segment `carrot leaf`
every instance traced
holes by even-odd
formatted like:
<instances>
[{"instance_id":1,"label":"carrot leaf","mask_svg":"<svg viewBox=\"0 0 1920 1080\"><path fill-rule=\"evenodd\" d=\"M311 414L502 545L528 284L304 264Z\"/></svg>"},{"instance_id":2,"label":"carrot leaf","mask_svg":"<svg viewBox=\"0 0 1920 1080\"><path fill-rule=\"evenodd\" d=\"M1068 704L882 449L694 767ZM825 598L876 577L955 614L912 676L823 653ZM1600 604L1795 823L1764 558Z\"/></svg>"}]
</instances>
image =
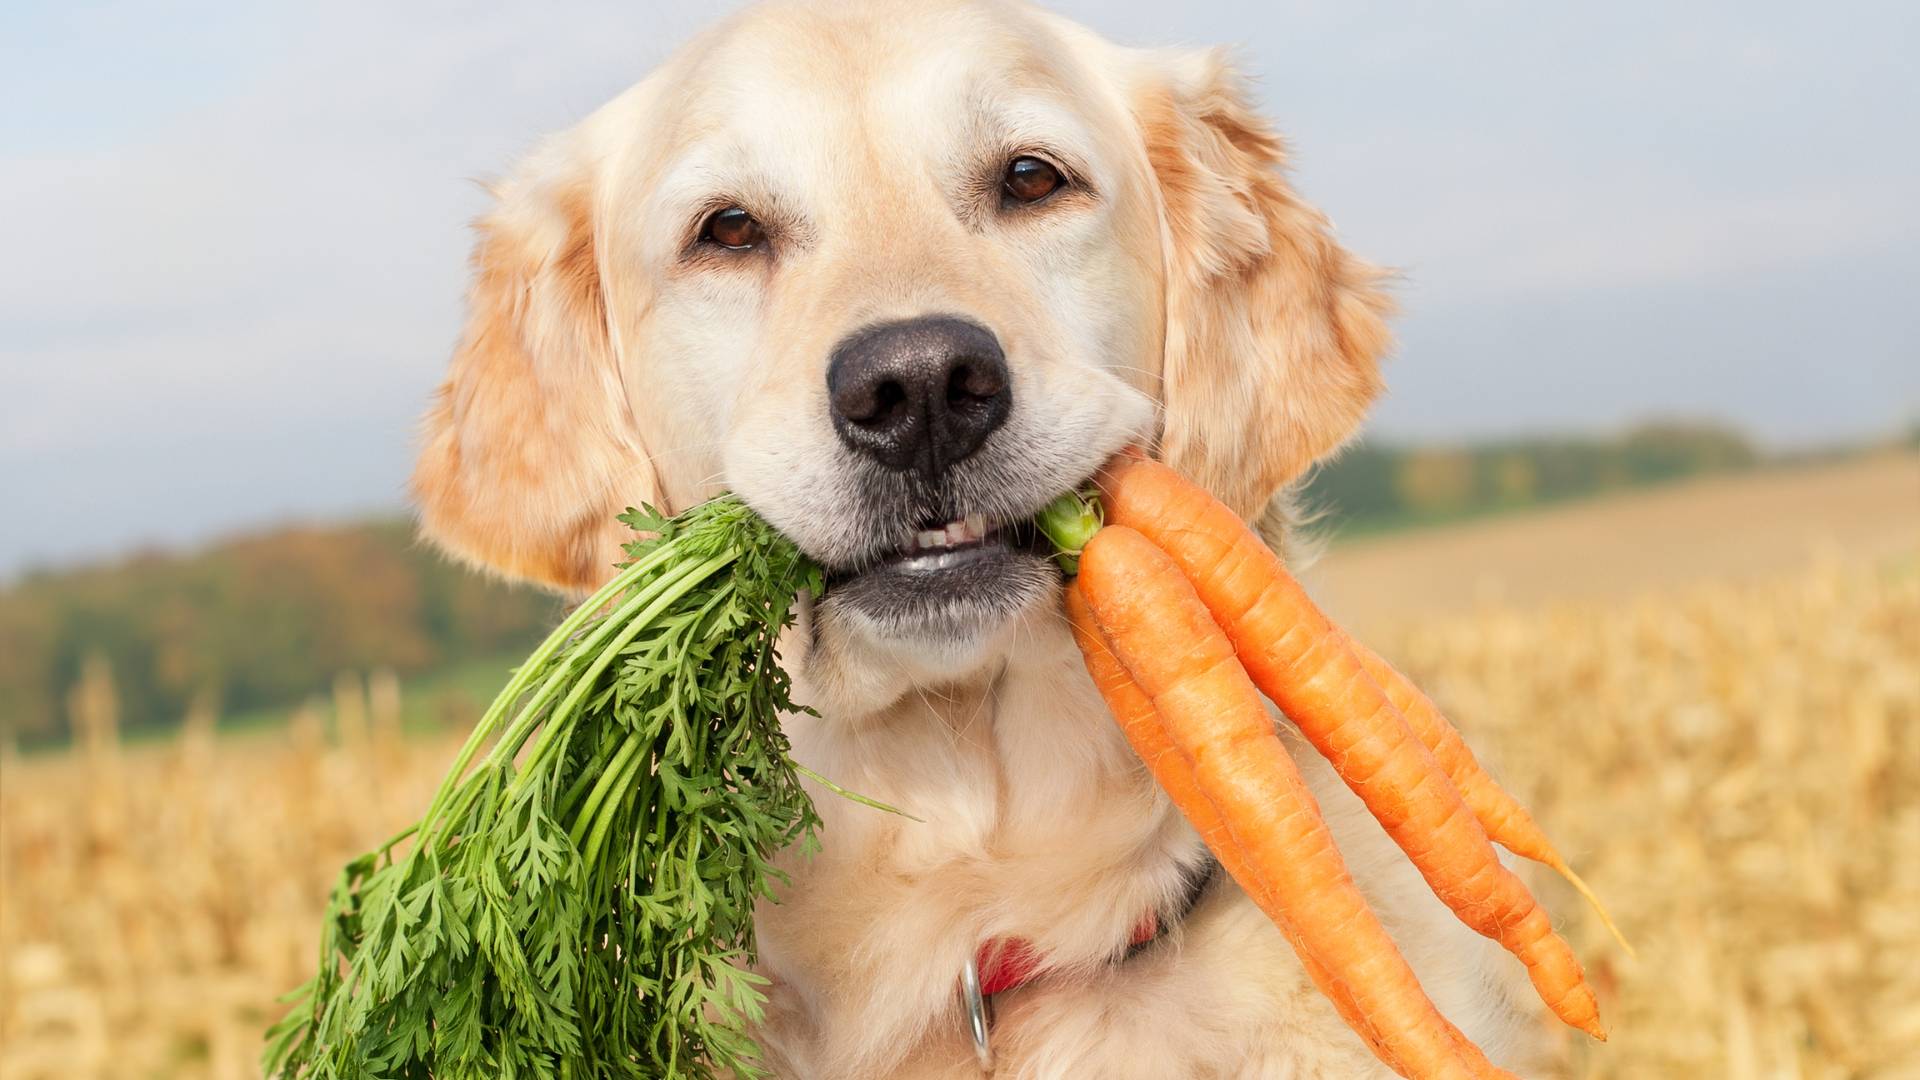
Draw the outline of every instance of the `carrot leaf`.
<instances>
[{"instance_id":1,"label":"carrot leaf","mask_svg":"<svg viewBox=\"0 0 1920 1080\"><path fill-rule=\"evenodd\" d=\"M264 1072L278 1078L664 1077L687 1080L764 1075L747 1024L762 1011L764 981L748 971L755 954L753 907L783 880L773 855L796 842L810 851L819 822L778 721L798 709L775 647L800 594L822 589L821 570L739 499L724 496L671 519L648 507L621 518L643 535L612 582L577 608L511 677L475 728L418 824L343 868L328 902L313 979L287 998L291 1011L268 1033Z\"/></svg>"}]
</instances>

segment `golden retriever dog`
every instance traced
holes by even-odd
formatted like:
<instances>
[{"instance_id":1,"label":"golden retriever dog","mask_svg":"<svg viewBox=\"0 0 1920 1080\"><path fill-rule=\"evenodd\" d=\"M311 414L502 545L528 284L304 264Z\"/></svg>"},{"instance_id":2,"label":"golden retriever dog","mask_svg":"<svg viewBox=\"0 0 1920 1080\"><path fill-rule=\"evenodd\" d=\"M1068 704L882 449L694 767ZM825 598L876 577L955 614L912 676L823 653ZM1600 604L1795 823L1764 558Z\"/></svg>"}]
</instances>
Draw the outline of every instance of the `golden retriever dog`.
<instances>
[{"instance_id":1,"label":"golden retriever dog","mask_svg":"<svg viewBox=\"0 0 1920 1080\"><path fill-rule=\"evenodd\" d=\"M426 535L463 558L506 575L577 593L610 575L627 532L614 515L643 501L678 509L735 490L830 571L783 650L801 698L819 711L788 722L796 758L846 786L911 811L918 823L816 792L824 850L789 862L792 886L757 914L761 970L772 980L767 1015L755 1032L777 1074L792 1078L979 1077L1042 1078L1389 1076L1308 982L1282 936L1215 865L1124 743L1089 681L1063 623L1060 575L1019 525L1128 444L1145 443L1284 543L1288 486L1352 434L1381 385L1377 364L1389 341L1380 272L1347 252L1282 177L1282 145L1219 53L1120 47L1049 13L1002 0L798 0L753 7L688 44L650 76L535 152L497 189L498 205L480 222L469 320L427 425L414 485ZM1519 965L1454 920L1324 764L1297 754L1361 883L1438 1005L1497 1061L1534 1076L1552 1056ZM961 975L969 968L994 991L980 1047Z\"/></svg>"}]
</instances>

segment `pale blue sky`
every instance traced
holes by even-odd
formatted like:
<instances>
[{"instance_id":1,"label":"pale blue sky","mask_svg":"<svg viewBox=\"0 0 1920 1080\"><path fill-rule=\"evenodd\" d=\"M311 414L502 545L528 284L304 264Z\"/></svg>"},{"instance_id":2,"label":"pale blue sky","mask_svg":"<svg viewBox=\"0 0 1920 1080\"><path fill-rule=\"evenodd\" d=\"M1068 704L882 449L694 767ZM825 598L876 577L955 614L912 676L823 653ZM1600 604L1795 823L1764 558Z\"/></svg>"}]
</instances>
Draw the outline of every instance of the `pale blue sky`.
<instances>
[{"instance_id":1,"label":"pale blue sky","mask_svg":"<svg viewBox=\"0 0 1920 1080\"><path fill-rule=\"evenodd\" d=\"M0 574L151 542L178 543L285 517L322 517L400 505L415 423L457 329L469 220L484 204L473 179L499 173L540 134L566 125L636 79L715 8L664 4L25 3L0 6ZM1238 44L1272 116L1295 141L1297 182L1362 254L1405 270L1400 350L1371 430L1384 438L1448 438L1547 430L1603 430L1649 414L1722 416L1777 444L1805 443L1894 429L1920 411L1920 139L1919 6L1903 3L1404 3L1079 0L1054 6L1130 43Z\"/></svg>"}]
</instances>

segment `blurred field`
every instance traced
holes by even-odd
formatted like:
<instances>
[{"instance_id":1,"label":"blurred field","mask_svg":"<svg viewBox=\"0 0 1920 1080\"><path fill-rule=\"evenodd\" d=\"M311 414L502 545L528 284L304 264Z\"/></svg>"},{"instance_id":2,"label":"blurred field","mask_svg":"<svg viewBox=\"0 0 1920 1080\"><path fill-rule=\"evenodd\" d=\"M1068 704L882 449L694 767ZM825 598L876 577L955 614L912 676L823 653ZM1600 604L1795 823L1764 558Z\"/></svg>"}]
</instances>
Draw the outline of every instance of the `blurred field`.
<instances>
[{"instance_id":1,"label":"blurred field","mask_svg":"<svg viewBox=\"0 0 1920 1080\"><path fill-rule=\"evenodd\" d=\"M1606 995L1613 1042L1574 1050L1575 1076L1616 1078L1903 1078L1920 1076L1920 536L1920 471L1911 455L1842 469L1746 477L1356 545L1330 555L1318 580L1323 591L1436 696L1536 810L1641 947L1638 962L1617 955L1564 889L1546 888ZM76 752L0 764L0 1071L5 1078L248 1077L272 998L308 971L321 900L336 866L416 814L453 747L448 734L401 738L392 687L364 694L347 679L330 717L309 709L284 733L221 741L204 716L174 743L120 747L99 684L74 698L87 736ZM1805 526L1786 539L1767 531L1782 521Z\"/></svg>"},{"instance_id":2,"label":"blurred field","mask_svg":"<svg viewBox=\"0 0 1920 1080\"><path fill-rule=\"evenodd\" d=\"M40 1078L253 1077L263 1027L279 1014L273 1000L312 973L322 901L340 865L418 814L459 740L453 733L401 737L396 719L375 693L373 707L300 711L284 729L219 736L191 723L173 745L152 741L122 747L95 737L72 755L39 755L6 763L0 803L0 1078Z\"/></svg>"},{"instance_id":3,"label":"blurred field","mask_svg":"<svg viewBox=\"0 0 1920 1080\"><path fill-rule=\"evenodd\" d=\"M1574 943L1600 980L1613 1039L1603 1047L1580 1046L1574 1076L1630 1078L1913 1078L1920 1071L1920 736L1920 550L1888 563L1828 557L1796 575L1740 585L1702 585L1629 603L1429 619L1385 641L1385 649L1441 702L1536 811L1638 945L1638 961L1620 956L1564 886L1549 893L1554 911L1573 917Z\"/></svg>"},{"instance_id":4,"label":"blurred field","mask_svg":"<svg viewBox=\"0 0 1920 1080\"><path fill-rule=\"evenodd\" d=\"M1817 551L1836 551L1857 559L1879 559L1920 550L1920 453L1890 452L1829 463L1772 469L1739 475L1686 480L1666 486L1543 510L1362 539L1336 547L1312 569L1310 582L1323 603L1357 631L1387 630L1409 618L1463 612L1479 606L1535 606L1548 602L1615 599L1654 588L1681 586L1705 579L1750 579L1796 571Z\"/></svg>"}]
</instances>

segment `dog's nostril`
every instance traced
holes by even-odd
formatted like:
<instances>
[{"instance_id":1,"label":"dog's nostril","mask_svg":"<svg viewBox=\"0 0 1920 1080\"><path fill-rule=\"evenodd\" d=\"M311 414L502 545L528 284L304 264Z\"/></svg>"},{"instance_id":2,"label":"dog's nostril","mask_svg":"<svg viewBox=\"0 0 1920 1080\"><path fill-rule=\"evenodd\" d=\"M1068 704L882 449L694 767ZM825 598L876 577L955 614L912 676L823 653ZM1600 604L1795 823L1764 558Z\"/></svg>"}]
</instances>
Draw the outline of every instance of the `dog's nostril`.
<instances>
[{"instance_id":1,"label":"dog's nostril","mask_svg":"<svg viewBox=\"0 0 1920 1080\"><path fill-rule=\"evenodd\" d=\"M951 372L947 389L947 400L951 405L965 406L992 399L1004 391L1004 382L991 371L974 364L963 362Z\"/></svg>"},{"instance_id":2,"label":"dog's nostril","mask_svg":"<svg viewBox=\"0 0 1920 1080\"><path fill-rule=\"evenodd\" d=\"M896 382L888 381L868 386L842 387L831 392L832 405L835 415L849 422L863 426L883 425L893 420L906 406L908 395L906 389Z\"/></svg>"},{"instance_id":3,"label":"dog's nostril","mask_svg":"<svg viewBox=\"0 0 1920 1080\"><path fill-rule=\"evenodd\" d=\"M874 408L869 416L860 419L864 422L885 421L889 420L902 411L906 404L908 395L905 389L897 382L888 381L881 384L876 391Z\"/></svg>"}]
</instances>

